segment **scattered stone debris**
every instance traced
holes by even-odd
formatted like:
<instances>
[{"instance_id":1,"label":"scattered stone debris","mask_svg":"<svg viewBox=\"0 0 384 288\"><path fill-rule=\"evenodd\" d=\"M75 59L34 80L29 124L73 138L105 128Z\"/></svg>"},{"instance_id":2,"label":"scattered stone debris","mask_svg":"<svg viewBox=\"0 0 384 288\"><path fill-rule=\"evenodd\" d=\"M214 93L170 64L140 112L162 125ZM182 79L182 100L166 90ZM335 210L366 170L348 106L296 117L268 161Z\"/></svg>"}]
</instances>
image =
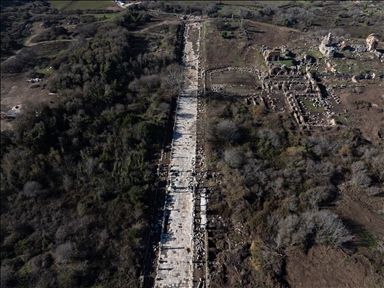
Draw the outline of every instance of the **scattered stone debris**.
<instances>
[{"instance_id":1,"label":"scattered stone debris","mask_svg":"<svg viewBox=\"0 0 384 288\"><path fill-rule=\"evenodd\" d=\"M31 79L27 79L26 82L31 83L41 82L43 80L40 78L29 78Z\"/></svg>"},{"instance_id":2,"label":"scattered stone debris","mask_svg":"<svg viewBox=\"0 0 384 288\"><path fill-rule=\"evenodd\" d=\"M194 15L188 14L186 15L179 15L179 18L182 20L192 20L196 21L197 20L201 20L201 16L197 15Z\"/></svg>"},{"instance_id":3,"label":"scattered stone debris","mask_svg":"<svg viewBox=\"0 0 384 288\"><path fill-rule=\"evenodd\" d=\"M12 109L7 112L6 113L2 112L1 117L1 119L12 120L16 118L21 112L21 105L17 105L12 108Z\"/></svg>"}]
</instances>

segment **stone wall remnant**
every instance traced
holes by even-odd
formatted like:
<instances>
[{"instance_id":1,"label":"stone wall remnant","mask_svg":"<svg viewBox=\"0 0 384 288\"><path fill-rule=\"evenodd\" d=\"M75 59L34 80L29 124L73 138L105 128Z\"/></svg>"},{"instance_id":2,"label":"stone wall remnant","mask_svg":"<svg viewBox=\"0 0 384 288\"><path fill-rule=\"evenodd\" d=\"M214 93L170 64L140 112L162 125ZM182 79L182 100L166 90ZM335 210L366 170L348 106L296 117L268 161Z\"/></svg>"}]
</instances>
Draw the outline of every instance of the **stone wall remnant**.
<instances>
[{"instance_id":1,"label":"stone wall remnant","mask_svg":"<svg viewBox=\"0 0 384 288\"><path fill-rule=\"evenodd\" d=\"M320 45L319 46L319 50L323 55L324 56L330 59L332 59L334 55L335 50L333 46L332 45L332 35L330 32L328 35L323 38Z\"/></svg>"},{"instance_id":2,"label":"stone wall remnant","mask_svg":"<svg viewBox=\"0 0 384 288\"><path fill-rule=\"evenodd\" d=\"M366 39L366 40L368 51L373 51L377 49L378 41L379 43L378 37L375 33L371 33Z\"/></svg>"},{"instance_id":3,"label":"stone wall remnant","mask_svg":"<svg viewBox=\"0 0 384 288\"><path fill-rule=\"evenodd\" d=\"M266 62L271 61L279 61L280 57L281 49L275 48L272 50L264 50L263 53Z\"/></svg>"}]
</instances>

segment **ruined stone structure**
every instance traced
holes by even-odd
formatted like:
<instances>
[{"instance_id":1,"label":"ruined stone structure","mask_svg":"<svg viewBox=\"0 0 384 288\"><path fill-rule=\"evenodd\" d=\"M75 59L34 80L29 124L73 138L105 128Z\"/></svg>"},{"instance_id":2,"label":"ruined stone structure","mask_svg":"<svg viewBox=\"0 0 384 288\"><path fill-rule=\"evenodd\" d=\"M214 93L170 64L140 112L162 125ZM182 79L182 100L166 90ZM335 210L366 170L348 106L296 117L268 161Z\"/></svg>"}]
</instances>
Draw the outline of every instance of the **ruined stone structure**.
<instances>
[{"instance_id":1,"label":"ruined stone structure","mask_svg":"<svg viewBox=\"0 0 384 288\"><path fill-rule=\"evenodd\" d=\"M281 50L276 48L272 50L265 50L263 53L266 62L271 61L278 61L280 57Z\"/></svg>"},{"instance_id":2,"label":"ruined stone structure","mask_svg":"<svg viewBox=\"0 0 384 288\"><path fill-rule=\"evenodd\" d=\"M330 32L328 35L324 37L320 45L319 46L319 50L323 55L324 56L330 59L332 59L334 55L335 50L333 46L332 45L332 35Z\"/></svg>"},{"instance_id":3,"label":"ruined stone structure","mask_svg":"<svg viewBox=\"0 0 384 288\"><path fill-rule=\"evenodd\" d=\"M272 62L280 59L278 58L289 50L285 47L278 47L274 49L270 49L263 45L260 50L264 57L268 68L262 71L251 67L246 68L234 67L218 67L205 71L204 78L207 90L243 98L246 105L253 105L272 112L282 112L289 111L297 123L304 128L308 128L316 126L328 126L334 124L333 118L336 114L332 111L335 106L341 104L340 98L333 89L317 78L320 62L315 58L305 53L301 56L297 57L296 63L290 67ZM248 93L242 94L236 93L230 94L224 90L238 84L215 84L212 76L217 73L222 73L226 71L241 71L254 73L259 81L251 88L253 93ZM337 72L334 65L331 64L330 58L332 58L335 51L339 51L341 45L343 50L347 47L346 42L336 45L338 43L333 43L332 34L330 33L323 38L319 48L324 56L327 70L335 75ZM240 84L237 86L244 86Z\"/></svg>"},{"instance_id":4,"label":"ruined stone structure","mask_svg":"<svg viewBox=\"0 0 384 288\"><path fill-rule=\"evenodd\" d=\"M199 87L198 81L200 65L199 57L201 24L197 22L188 22L184 32L183 72L185 81L178 98L170 159L169 173L167 189L163 211L163 220L158 224L162 224L155 281L153 287L181 287L190 288L194 287L193 281L194 265L198 261L200 265L204 261L205 249L202 244L206 221L206 201L205 194L197 197L196 193L198 184L196 180L195 165L196 157L197 133L196 126L198 103L197 99ZM197 52L193 48L193 41L190 36L193 29L199 36L197 43ZM196 215L195 202L197 198L201 201L199 215ZM199 245L193 242L199 238ZM194 232L198 227L199 236Z\"/></svg>"},{"instance_id":5,"label":"ruined stone structure","mask_svg":"<svg viewBox=\"0 0 384 288\"><path fill-rule=\"evenodd\" d=\"M341 51L344 51L348 46L346 42L344 41L342 41L339 47L340 52Z\"/></svg>"},{"instance_id":6,"label":"ruined stone structure","mask_svg":"<svg viewBox=\"0 0 384 288\"><path fill-rule=\"evenodd\" d=\"M333 41L332 35L330 32L328 35L324 37L323 41L325 45L329 46L332 45L332 39Z\"/></svg>"},{"instance_id":7,"label":"ruined stone structure","mask_svg":"<svg viewBox=\"0 0 384 288\"><path fill-rule=\"evenodd\" d=\"M379 42L378 38L376 34L373 33L369 35L366 39L366 40L368 51L373 51L377 49L378 42Z\"/></svg>"},{"instance_id":8,"label":"ruined stone structure","mask_svg":"<svg viewBox=\"0 0 384 288\"><path fill-rule=\"evenodd\" d=\"M284 65L280 67L274 67L269 70L269 75L266 76L262 84L262 93L257 99L261 100L258 104L253 101L255 105L258 105L276 112L276 105L279 104L279 94L283 95L286 106L298 124L302 126L318 126L329 125L331 118L333 115L331 111L333 105L328 98L323 96L319 85L314 77L314 72L311 71L310 67L316 65L315 63L307 65L305 73L299 66L293 66L289 68ZM312 105L315 109L319 107L324 107L322 113L316 113L308 109L308 105ZM340 104L340 98L332 91L330 94L337 105ZM284 106L278 111L285 111ZM277 98L271 96L275 94ZM266 97L262 96L266 94Z\"/></svg>"}]
</instances>

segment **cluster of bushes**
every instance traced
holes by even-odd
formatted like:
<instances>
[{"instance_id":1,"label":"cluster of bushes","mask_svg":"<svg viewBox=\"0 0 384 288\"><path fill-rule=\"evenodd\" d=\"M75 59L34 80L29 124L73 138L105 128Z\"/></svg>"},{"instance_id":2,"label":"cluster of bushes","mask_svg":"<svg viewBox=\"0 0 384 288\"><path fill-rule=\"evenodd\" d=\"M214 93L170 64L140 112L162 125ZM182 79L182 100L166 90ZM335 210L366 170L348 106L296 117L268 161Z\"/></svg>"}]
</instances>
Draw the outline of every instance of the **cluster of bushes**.
<instances>
[{"instance_id":1,"label":"cluster of bushes","mask_svg":"<svg viewBox=\"0 0 384 288\"><path fill-rule=\"evenodd\" d=\"M68 37L68 33L61 25L65 24L92 23L97 27L97 18L93 15L82 15L85 14L99 14L116 13L115 11L107 10L97 10L93 9L87 10L69 10L59 11L50 7L48 2L44 1L3 1L1 4L1 11L2 15L1 20L1 55L2 61L9 57L16 51L22 48L23 43L27 37L31 35L32 27L33 23L38 22L42 22L46 28L53 25L56 26L34 38L34 42L38 42L57 39L59 36L65 39Z\"/></svg>"},{"instance_id":2,"label":"cluster of bushes","mask_svg":"<svg viewBox=\"0 0 384 288\"><path fill-rule=\"evenodd\" d=\"M2 1L1 6L1 55L2 61L13 54L17 50L21 48L24 40L31 34L32 24L36 21L40 21L34 17L31 13L49 13L50 9L47 7L47 3L41 1L32 3L24 1Z\"/></svg>"},{"instance_id":3,"label":"cluster of bushes","mask_svg":"<svg viewBox=\"0 0 384 288\"><path fill-rule=\"evenodd\" d=\"M341 248L348 253L355 252L351 242L354 238L342 220L328 207L339 195L338 184L345 182L353 184L350 188L370 196L380 195L383 187L383 153L362 140L356 131L329 133L330 137L320 136L315 134L304 136L296 130L292 119L286 115L267 114L259 113L251 107L224 99L206 100L207 118L211 120L206 129L206 137L207 143L205 149L210 169L222 175L220 186L216 186L211 194L210 213L219 215L224 218L225 227L214 225L215 232L212 239L220 239L220 230L227 234L229 239L236 237L230 233L241 223L243 232L253 241L250 250L251 262L256 269L271 278L272 283L284 283L284 276L285 249L291 246L300 246L305 252L315 245L328 245L334 248ZM252 275L245 264L243 268L249 282L265 281ZM210 257L221 257L219 248ZM225 280L215 279L218 283ZM222 253L233 253L227 250Z\"/></svg>"},{"instance_id":4,"label":"cluster of bushes","mask_svg":"<svg viewBox=\"0 0 384 288\"><path fill-rule=\"evenodd\" d=\"M15 21L15 13L3 13L1 23L2 23L1 36L2 39L1 44L1 54L2 60L12 55L13 51L20 49L22 45L23 40L30 35L31 31L31 21L27 19L19 19L19 21Z\"/></svg>"},{"instance_id":5,"label":"cluster of bushes","mask_svg":"<svg viewBox=\"0 0 384 288\"><path fill-rule=\"evenodd\" d=\"M314 22L317 18L315 14L311 11L304 8L298 7L293 7L291 8L278 10L274 15L273 18L273 22L274 24L284 26L291 27L299 23L304 23L308 26L312 26Z\"/></svg>"},{"instance_id":6,"label":"cluster of bushes","mask_svg":"<svg viewBox=\"0 0 384 288\"><path fill-rule=\"evenodd\" d=\"M51 90L59 93L61 99L56 107L50 107L44 104L24 103L22 115L13 122L14 130L2 133L1 143L1 207L2 287L16 287L25 285L37 287L88 287L96 285L106 285L110 287L136 287L149 232L150 214L155 192L155 172L150 164L161 147L165 120L169 111L169 104L180 81L180 69L177 61L178 49L183 32L180 26L170 29L175 35L172 50L165 54L145 53L151 44L151 40L127 31L136 22L149 21L144 11L132 9L115 22L102 25L97 30L93 39L88 42L84 41L72 46L56 67L56 76L48 84Z\"/></svg>"},{"instance_id":7,"label":"cluster of bushes","mask_svg":"<svg viewBox=\"0 0 384 288\"><path fill-rule=\"evenodd\" d=\"M34 68L36 64L36 53L31 49L23 49L20 53L16 54L13 58L10 58L5 61L1 63L1 67L2 73L17 73L26 72Z\"/></svg>"}]
</instances>

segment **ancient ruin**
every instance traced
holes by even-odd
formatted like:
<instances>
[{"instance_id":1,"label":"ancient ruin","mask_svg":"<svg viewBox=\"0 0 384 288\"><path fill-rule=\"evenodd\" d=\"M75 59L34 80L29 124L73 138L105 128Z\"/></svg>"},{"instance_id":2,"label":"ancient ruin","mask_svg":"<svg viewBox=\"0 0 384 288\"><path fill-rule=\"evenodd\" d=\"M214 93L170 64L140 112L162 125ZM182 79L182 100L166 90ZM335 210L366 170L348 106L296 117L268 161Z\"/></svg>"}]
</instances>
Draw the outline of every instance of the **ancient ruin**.
<instances>
[{"instance_id":1,"label":"ancient ruin","mask_svg":"<svg viewBox=\"0 0 384 288\"><path fill-rule=\"evenodd\" d=\"M360 80L375 79L376 74L358 75L348 76L338 71L341 65L334 60L335 53L346 52L360 58L362 52L371 51L381 59L382 53L376 50L378 39L376 34L370 34L367 39L367 46L353 43L349 44L349 40L342 37L333 37L332 33L329 33L321 39L321 44L312 48L313 50L317 47L324 57L323 61L305 52L296 55L285 46L278 47L271 49L264 45L260 47L260 51L267 65L266 69L251 67L236 67L230 66L213 68L203 71L202 75L204 80L204 91L210 91L234 97L245 97L246 105L254 105L273 112L280 112L289 111L299 125L306 129L315 126L331 126L336 124L335 120L344 113L340 107L341 101L339 94L342 89L347 89L346 85L334 86L329 85L326 79L327 77L335 77L340 81L350 81L357 84ZM290 61L294 65L287 66L285 61Z\"/></svg>"},{"instance_id":2,"label":"ancient ruin","mask_svg":"<svg viewBox=\"0 0 384 288\"><path fill-rule=\"evenodd\" d=\"M373 33L369 35L366 39L366 40L368 51L373 51L377 49L378 41L379 43L378 36L375 34Z\"/></svg>"},{"instance_id":3,"label":"ancient ruin","mask_svg":"<svg viewBox=\"0 0 384 288\"><path fill-rule=\"evenodd\" d=\"M156 277L154 287L193 287L194 262L203 256L204 248L204 236L199 229L204 229L206 221L205 214L206 201L204 194L196 196L197 188L195 168L196 154L196 128L198 85L199 59L199 51L200 41L197 39L197 54L194 50L190 34L193 29L197 30L200 36L201 23L194 23L187 23L184 34L185 44L183 58L185 80L183 90L179 96L171 152L171 158L166 199L165 200L163 218L160 222L161 226L161 237L159 245L159 251ZM194 203L198 198L200 202L200 211L198 220L195 214Z\"/></svg>"},{"instance_id":4,"label":"ancient ruin","mask_svg":"<svg viewBox=\"0 0 384 288\"><path fill-rule=\"evenodd\" d=\"M323 55L324 56L330 59L332 59L334 55L335 49L332 45L332 35L330 32L328 35L324 37L319 46L319 50Z\"/></svg>"},{"instance_id":5,"label":"ancient ruin","mask_svg":"<svg viewBox=\"0 0 384 288\"><path fill-rule=\"evenodd\" d=\"M272 49L274 50L265 50L263 53L266 62L271 61L279 61L280 57L281 50L277 48Z\"/></svg>"}]
</instances>

